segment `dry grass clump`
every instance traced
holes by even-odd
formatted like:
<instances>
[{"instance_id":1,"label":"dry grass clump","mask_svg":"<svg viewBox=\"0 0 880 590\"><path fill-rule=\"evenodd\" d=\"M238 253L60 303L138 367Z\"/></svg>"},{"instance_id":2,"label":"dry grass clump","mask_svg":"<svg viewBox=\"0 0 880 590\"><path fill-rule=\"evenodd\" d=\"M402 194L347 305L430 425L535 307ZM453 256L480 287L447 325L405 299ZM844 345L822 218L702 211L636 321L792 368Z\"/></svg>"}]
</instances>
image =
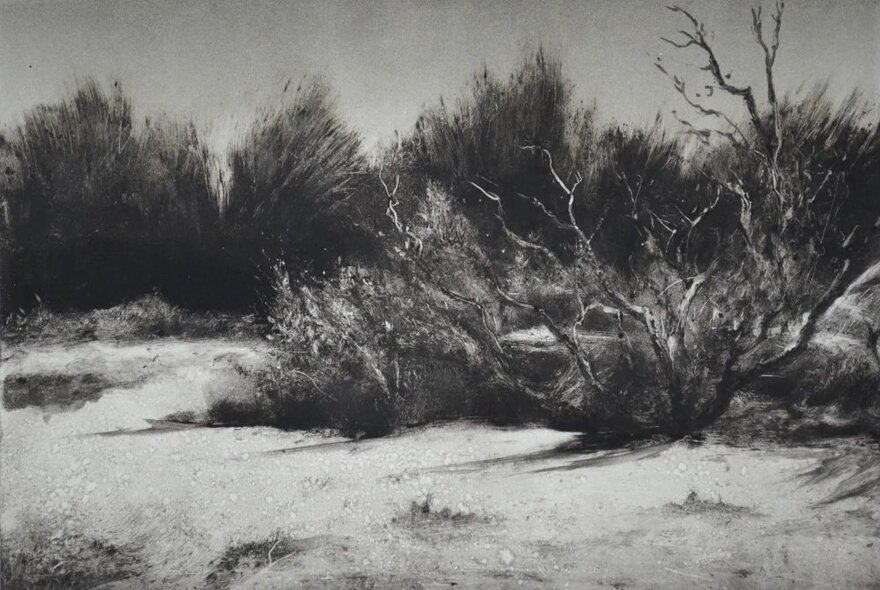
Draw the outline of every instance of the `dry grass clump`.
<instances>
[{"instance_id":1,"label":"dry grass clump","mask_svg":"<svg viewBox=\"0 0 880 590\"><path fill-rule=\"evenodd\" d=\"M393 518L392 522L399 524L404 524L412 526L423 524L439 524L462 525L481 521L486 519L474 512L459 508L452 508L448 506L438 507L434 505L432 494L428 494L422 501L413 500L405 514Z\"/></svg>"},{"instance_id":2,"label":"dry grass clump","mask_svg":"<svg viewBox=\"0 0 880 590\"><path fill-rule=\"evenodd\" d=\"M126 303L103 309L81 312L54 312L43 306L8 316L3 327L3 339L8 342L36 341L47 342L66 342L88 340L115 340L138 339L176 336L190 338L217 337L252 337L261 333L252 316L242 316L212 312L200 312L185 310L156 295L147 295Z\"/></svg>"},{"instance_id":3,"label":"dry grass clump","mask_svg":"<svg viewBox=\"0 0 880 590\"><path fill-rule=\"evenodd\" d=\"M219 558L212 562L213 571L207 576L206 581L209 588L218 590L230 587L238 580L260 569L268 566L277 560L300 551L300 547L296 540L281 533L277 532L267 538L230 545Z\"/></svg>"},{"instance_id":4,"label":"dry grass clump","mask_svg":"<svg viewBox=\"0 0 880 590\"><path fill-rule=\"evenodd\" d=\"M734 505L724 502L720 497L715 501L701 498L697 492L692 490L682 503L670 503L666 505L666 508L671 511L682 514L702 514L725 515L734 515L745 514L750 512L749 508Z\"/></svg>"},{"instance_id":5,"label":"dry grass clump","mask_svg":"<svg viewBox=\"0 0 880 590\"><path fill-rule=\"evenodd\" d=\"M48 529L34 529L13 537L4 535L2 542L2 587L6 590L73 590L93 588L103 584L135 577L143 571L143 565L134 548L119 546L104 540L78 535L70 536L52 535Z\"/></svg>"}]
</instances>

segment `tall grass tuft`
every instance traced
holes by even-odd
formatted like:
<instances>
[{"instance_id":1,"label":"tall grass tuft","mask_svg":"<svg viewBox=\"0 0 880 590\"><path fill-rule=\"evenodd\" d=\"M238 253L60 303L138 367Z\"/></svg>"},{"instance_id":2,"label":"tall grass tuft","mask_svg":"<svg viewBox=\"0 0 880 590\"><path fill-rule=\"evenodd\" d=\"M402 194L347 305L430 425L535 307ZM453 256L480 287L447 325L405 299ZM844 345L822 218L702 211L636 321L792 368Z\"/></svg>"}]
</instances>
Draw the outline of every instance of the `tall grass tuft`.
<instances>
[{"instance_id":1,"label":"tall grass tuft","mask_svg":"<svg viewBox=\"0 0 880 590\"><path fill-rule=\"evenodd\" d=\"M524 58L518 70L505 81L500 80L486 70L472 77L469 93L449 105L441 98L439 106L424 112L416 123L413 141L432 175L447 182L485 177L498 181L521 179L523 172L523 163L530 160L528 153L518 148L523 145L540 144L555 153L561 152L565 144L567 126L572 115L571 84L564 78L560 62L541 49Z\"/></svg>"},{"instance_id":2,"label":"tall grass tuft","mask_svg":"<svg viewBox=\"0 0 880 590\"><path fill-rule=\"evenodd\" d=\"M358 181L358 174L365 164L359 135L338 117L329 86L319 81L311 81L301 86L279 106L267 110L238 144L232 147L229 156L232 178L223 212L224 220L236 238L249 244L254 252L265 251L272 254L267 260L282 255L298 259L305 264L315 261L318 268L330 266L342 252L349 240L345 202Z\"/></svg>"},{"instance_id":3,"label":"tall grass tuft","mask_svg":"<svg viewBox=\"0 0 880 590\"><path fill-rule=\"evenodd\" d=\"M186 306L222 306L253 297L228 291L249 288L246 270L230 267L217 243L220 218L216 187L211 180L211 156L194 125L169 119L136 121L130 99L116 83L109 91L88 80L69 98L33 108L3 142L5 218L3 248L5 280L3 314L42 303L54 308L90 308L111 306L155 290Z\"/></svg>"}]
</instances>

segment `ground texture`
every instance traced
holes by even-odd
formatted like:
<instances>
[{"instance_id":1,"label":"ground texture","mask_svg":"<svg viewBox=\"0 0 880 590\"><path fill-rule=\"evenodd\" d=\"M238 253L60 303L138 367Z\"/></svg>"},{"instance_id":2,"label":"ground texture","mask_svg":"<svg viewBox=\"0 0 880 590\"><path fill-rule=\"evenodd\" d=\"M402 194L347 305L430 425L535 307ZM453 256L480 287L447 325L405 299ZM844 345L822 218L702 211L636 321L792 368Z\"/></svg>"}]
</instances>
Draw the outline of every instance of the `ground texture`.
<instances>
[{"instance_id":1,"label":"ground texture","mask_svg":"<svg viewBox=\"0 0 880 590\"><path fill-rule=\"evenodd\" d=\"M319 433L286 432L265 428L207 428L165 420L169 416L200 416L215 395L229 396L249 386L234 367L266 362L261 342L155 340L129 344L19 345L3 349L2 448L0 452L4 587L199 588L529 588L880 588L880 450L857 439L837 439L815 447L728 446L715 442L641 445L617 450L592 450L575 435L539 428L502 429L467 421L409 431L393 437L353 442Z\"/></svg>"}]
</instances>

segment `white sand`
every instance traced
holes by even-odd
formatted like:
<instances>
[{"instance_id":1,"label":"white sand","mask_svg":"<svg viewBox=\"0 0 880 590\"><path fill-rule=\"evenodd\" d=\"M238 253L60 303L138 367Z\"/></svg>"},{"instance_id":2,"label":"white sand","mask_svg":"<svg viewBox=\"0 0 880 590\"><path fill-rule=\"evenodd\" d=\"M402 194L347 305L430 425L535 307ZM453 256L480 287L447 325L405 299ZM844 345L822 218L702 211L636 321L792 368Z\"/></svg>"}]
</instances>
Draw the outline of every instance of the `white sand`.
<instances>
[{"instance_id":1,"label":"white sand","mask_svg":"<svg viewBox=\"0 0 880 590\"><path fill-rule=\"evenodd\" d=\"M259 343L163 341L139 344L27 347L4 350L4 375L94 371L128 384L75 411L49 413L34 407L0 413L3 536L10 539L26 527L46 524L63 535L79 533L141 548L148 570L141 579L117 583L114 588L201 588L214 561L230 543L263 539L278 530L302 540L300 551L238 581L241 588L473 587L670 588L866 588L880 580L880 506L865 494L827 505L818 503L855 472L857 461L877 463L880 453L840 440L828 448L765 448L753 450L707 444L696 448L677 443L612 458L612 453L533 455L574 439L573 435L540 428L502 429L465 422L420 429L385 439L350 442L313 433L283 432L267 428L198 428L98 436L94 433L143 429L173 411L204 411L207 395L221 383L236 383L231 362L258 363L264 350ZM459 524L393 521L430 493L435 506L478 515L477 519ZM703 498L719 499L746 510L677 511L667 504L682 502L693 489ZM803 475L834 454L845 454L854 467L815 483Z\"/></svg>"}]
</instances>

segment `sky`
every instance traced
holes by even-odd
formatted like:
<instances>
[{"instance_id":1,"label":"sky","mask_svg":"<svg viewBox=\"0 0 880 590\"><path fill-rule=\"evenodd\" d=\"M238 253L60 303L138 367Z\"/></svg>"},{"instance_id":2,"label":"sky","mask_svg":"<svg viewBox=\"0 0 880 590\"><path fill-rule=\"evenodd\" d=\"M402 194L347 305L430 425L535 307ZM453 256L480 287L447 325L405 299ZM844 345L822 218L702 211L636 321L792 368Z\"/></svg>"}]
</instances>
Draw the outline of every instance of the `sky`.
<instances>
[{"instance_id":1,"label":"sky","mask_svg":"<svg viewBox=\"0 0 880 590\"><path fill-rule=\"evenodd\" d=\"M366 0L357 2L261 0L0 0L0 127L11 128L34 105L58 100L89 76L105 84L117 79L131 95L138 115L166 114L192 118L220 145L236 134L261 109L280 99L285 82L319 74L333 87L342 116L363 134L367 147L390 138L395 130L409 132L422 108L465 91L468 77L485 66L503 76L511 72L526 51L541 45L563 61L566 73L575 84L577 99L596 104L602 116L637 125L685 106L653 64L659 54L669 69L693 77L701 57L696 51L678 52L659 40L674 34L684 24L681 17L663 8L670 0L567 0L545 1L497 0ZM872 97L880 97L880 0L788 0L786 7L776 71L779 92L792 92L805 85L827 80L838 95L860 86ZM723 68L732 70L734 83L750 83L763 94L762 56L749 31L751 2L736 0L680 0L682 4L706 23Z\"/></svg>"}]
</instances>

